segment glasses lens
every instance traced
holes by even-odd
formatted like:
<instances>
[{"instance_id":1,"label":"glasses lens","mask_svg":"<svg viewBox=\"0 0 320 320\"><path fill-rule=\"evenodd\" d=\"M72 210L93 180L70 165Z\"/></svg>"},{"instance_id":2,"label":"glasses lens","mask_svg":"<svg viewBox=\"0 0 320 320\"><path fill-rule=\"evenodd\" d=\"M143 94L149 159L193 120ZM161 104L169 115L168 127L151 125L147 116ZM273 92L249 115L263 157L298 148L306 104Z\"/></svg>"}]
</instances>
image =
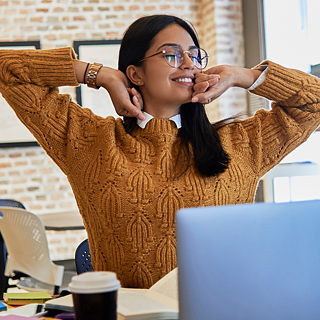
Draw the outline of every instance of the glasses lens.
<instances>
[{"instance_id":1,"label":"glasses lens","mask_svg":"<svg viewBox=\"0 0 320 320\"><path fill-rule=\"evenodd\" d=\"M164 55L167 62L171 67L178 67L182 64L183 58L183 52L181 49L181 48L174 46L170 46L166 48L165 51Z\"/></svg>"},{"instance_id":2,"label":"glasses lens","mask_svg":"<svg viewBox=\"0 0 320 320\"><path fill-rule=\"evenodd\" d=\"M191 58L195 66L199 69L203 69L207 66L208 60L208 56L205 50L197 48L195 48L191 50L190 51Z\"/></svg>"}]
</instances>

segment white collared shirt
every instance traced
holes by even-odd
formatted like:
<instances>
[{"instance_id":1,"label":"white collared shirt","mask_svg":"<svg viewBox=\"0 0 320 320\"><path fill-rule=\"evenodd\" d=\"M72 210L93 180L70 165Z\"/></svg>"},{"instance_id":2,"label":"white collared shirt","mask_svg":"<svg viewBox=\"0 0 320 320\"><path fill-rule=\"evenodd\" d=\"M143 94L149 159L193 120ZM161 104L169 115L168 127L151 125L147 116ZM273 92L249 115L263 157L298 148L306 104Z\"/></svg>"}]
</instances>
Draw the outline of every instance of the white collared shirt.
<instances>
[{"instance_id":1,"label":"white collared shirt","mask_svg":"<svg viewBox=\"0 0 320 320\"><path fill-rule=\"evenodd\" d=\"M262 71L263 71L259 77L247 90L253 90L257 87L264 82L267 76L267 72L268 66L266 65L261 65L258 69ZM153 116L143 111L142 111L145 117L144 120L141 120L137 119L137 123L140 128L145 129L146 126L149 121L154 118ZM182 128L181 127L181 118L180 114L178 114L168 119L174 121L178 129Z\"/></svg>"}]
</instances>

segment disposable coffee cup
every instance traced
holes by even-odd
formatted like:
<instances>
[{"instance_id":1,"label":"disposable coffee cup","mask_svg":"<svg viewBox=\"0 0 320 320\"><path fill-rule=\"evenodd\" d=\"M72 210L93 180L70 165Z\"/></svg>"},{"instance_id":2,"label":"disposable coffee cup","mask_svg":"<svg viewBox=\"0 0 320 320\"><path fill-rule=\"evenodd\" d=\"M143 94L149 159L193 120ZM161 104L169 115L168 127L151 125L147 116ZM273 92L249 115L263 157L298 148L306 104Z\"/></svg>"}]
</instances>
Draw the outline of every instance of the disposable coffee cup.
<instances>
[{"instance_id":1,"label":"disposable coffee cup","mask_svg":"<svg viewBox=\"0 0 320 320\"><path fill-rule=\"evenodd\" d=\"M121 283L117 279L116 274L112 272L87 272L74 276L69 284L69 290L72 294L75 317L76 320L101 320L105 319L112 320L117 320L117 293Z\"/></svg>"}]
</instances>

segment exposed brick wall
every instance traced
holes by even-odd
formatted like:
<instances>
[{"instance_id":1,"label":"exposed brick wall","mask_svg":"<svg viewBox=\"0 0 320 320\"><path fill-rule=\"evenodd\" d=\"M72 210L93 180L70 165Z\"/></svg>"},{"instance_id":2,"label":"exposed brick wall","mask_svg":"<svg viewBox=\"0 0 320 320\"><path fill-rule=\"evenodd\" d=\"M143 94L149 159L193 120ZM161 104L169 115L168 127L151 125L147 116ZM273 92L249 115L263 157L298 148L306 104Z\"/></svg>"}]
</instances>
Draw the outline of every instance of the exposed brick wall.
<instances>
[{"instance_id":1,"label":"exposed brick wall","mask_svg":"<svg viewBox=\"0 0 320 320\"><path fill-rule=\"evenodd\" d=\"M121 39L123 33L129 24L142 15L164 13L177 15L192 22L198 31L201 44L210 54L210 66L223 63L239 65L244 65L241 5L241 0L0 0L0 41L23 41L40 40L42 49L71 46L74 40ZM24 148L0 149L0 197L14 199L22 201L30 211L39 214L68 211L77 209L70 185L61 171L39 147ZM245 110L246 102L245 92L233 89L229 93L207 106L209 117L213 121L230 116ZM49 231L48 240L53 259L72 258L74 253L75 243L79 243L86 235L85 231L76 232L71 236L69 232L56 233ZM66 87L62 92L70 92L74 98L74 91Z\"/></svg>"}]
</instances>

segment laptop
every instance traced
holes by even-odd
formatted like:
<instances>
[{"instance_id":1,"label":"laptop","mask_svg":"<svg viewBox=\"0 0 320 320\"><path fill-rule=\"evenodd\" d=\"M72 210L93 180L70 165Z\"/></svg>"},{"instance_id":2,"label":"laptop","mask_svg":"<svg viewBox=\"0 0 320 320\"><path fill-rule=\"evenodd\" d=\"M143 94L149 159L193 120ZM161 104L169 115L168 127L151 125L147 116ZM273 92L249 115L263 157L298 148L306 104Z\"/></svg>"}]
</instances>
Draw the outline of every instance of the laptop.
<instances>
[{"instance_id":1,"label":"laptop","mask_svg":"<svg viewBox=\"0 0 320 320\"><path fill-rule=\"evenodd\" d=\"M320 319L320 200L289 203L263 203L182 209L177 212L176 219L180 320L271 320Z\"/></svg>"}]
</instances>

